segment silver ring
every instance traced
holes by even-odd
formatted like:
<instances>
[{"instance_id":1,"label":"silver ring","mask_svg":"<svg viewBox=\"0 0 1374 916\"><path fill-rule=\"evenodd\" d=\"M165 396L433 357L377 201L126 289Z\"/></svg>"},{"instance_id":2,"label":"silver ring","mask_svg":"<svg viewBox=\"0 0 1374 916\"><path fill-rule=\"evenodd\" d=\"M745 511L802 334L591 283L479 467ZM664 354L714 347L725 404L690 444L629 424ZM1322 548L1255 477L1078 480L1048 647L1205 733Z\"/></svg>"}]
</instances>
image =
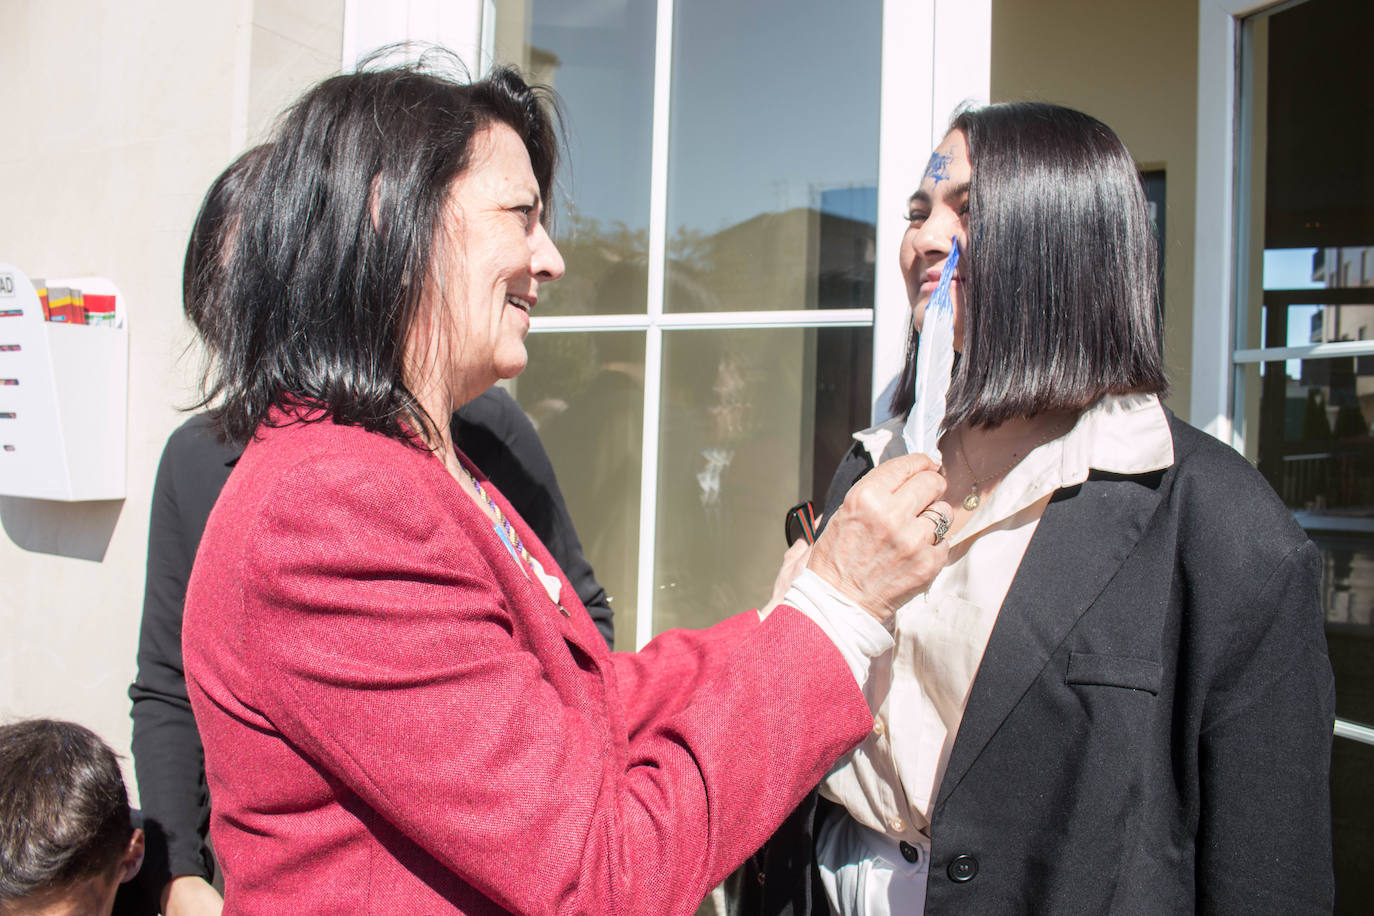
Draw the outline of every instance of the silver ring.
<instances>
[{"instance_id":1,"label":"silver ring","mask_svg":"<svg viewBox=\"0 0 1374 916\"><path fill-rule=\"evenodd\" d=\"M933 545L938 545L944 538L948 532L951 524L950 518L937 510L928 507L917 514L917 518L924 517L932 521L934 525L934 532Z\"/></svg>"}]
</instances>

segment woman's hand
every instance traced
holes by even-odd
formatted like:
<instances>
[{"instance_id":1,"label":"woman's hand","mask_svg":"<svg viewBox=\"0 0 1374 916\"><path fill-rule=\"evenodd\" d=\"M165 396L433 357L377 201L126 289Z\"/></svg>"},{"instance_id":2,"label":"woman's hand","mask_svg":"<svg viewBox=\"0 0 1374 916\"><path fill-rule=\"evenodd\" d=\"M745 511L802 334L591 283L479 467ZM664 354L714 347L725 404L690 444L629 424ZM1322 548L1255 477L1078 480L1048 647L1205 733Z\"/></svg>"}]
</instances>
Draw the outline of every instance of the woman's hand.
<instances>
[{"instance_id":1,"label":"woman's hand","mask_svg":"<svg viewBox=\"0 0 1374 916\"><path fill-rule=\"evenodd\" d=\"M182 875L174 878L166 885L163 892L162 911L167 916L219 916L223 908L223 900L214 887L198 875Z\"/></svg>"},{"instance_id":2,"label":"woman's hand","mask_svg":"<svg viewBox=\"0 0 1374 916\"><path fill-rule=\"evenodd\" d=\"M769 603L759 610L760 619L764 620L782 601L795 578L806 566L806 562L812 547L803 539L799 539L790 546L784 554L782 564L776 577Z\"/></svg>"},{"instance_id":3,"label":"woman's hand","mask_svg":"<svg viewBox=\"0 0 1374 916\"><path fill-rule=\"evenodd\" d=\"M880 621L886 622L894 612L929 584L946 563L949 547L943 536L937 541L935 520L923 510L930 509L949 520L953 510L938 498L944 493L945 481L929 457L917 454L889 460L875 468L854 485L812 549L805 565Z\"/></svg>"}]
</instances>

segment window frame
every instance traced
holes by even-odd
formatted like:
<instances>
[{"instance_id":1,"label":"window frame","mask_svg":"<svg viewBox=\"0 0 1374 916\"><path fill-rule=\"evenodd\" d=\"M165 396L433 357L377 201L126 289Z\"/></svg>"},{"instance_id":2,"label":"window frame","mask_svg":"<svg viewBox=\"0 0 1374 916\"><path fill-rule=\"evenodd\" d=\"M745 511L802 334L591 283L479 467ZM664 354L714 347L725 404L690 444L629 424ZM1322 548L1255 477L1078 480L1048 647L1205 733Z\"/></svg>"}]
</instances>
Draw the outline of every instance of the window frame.
<instances>
[{"instance_id":1,"label":"window frame","mask_svg":"<svg viewBox=\"0 0 1374 916\"><path fill-rule=\"evenodd\" d=\"M1240 140L1249 133L1249 108L1241 93L1248 78L1241 43L1245 19L1261 13L1271 13L1296 4L1293 0L1199 0L1197 147L1197 183L1194 238L1194 310L1192 348L1191 422L1245 455L1245 373L1250 365L1289 360L1374 355L1374 341L1351 341L1295 347L1246 347L1245 309L1248 296L1248 215L1241 213L1242 188L1248 187L1250 177ZM1337 718L1334 736L1374 745L1374 727ZM1344 293L1334 290L1311 291L1327 298Z\"/></svg>"}]
</instances>

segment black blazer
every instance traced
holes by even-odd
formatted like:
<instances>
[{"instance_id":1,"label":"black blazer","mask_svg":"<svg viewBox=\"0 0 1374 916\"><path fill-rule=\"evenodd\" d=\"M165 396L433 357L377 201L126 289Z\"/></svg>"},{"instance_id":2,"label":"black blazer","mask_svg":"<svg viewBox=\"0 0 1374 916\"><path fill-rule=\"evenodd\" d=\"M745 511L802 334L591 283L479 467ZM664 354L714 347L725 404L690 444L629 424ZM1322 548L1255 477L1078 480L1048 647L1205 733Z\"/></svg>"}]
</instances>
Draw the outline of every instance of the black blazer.
<instances>
[{"instance_id":1,"label":"black blazer","mask_svg":"<svg viewBox=\"0 0 1374 916\"><path fill-rule=\"evenodd\" d=\"M1094 474L1084 484L1057 492L1047 507L1001 609L973 687L933 811L927 914L1032 914L1330 913L1333 899L1328 776L1335 693L1324 639L1319 553L1261 476L1235 451L1170 416L1176 463L1165 471L1133 476ZM737 912L755 914L827 913L826 897L814 880L813 829L817 804L814 794L732 881ZM856 445L837 472L828 512L871 464Z\"/></svg>"}]
</instances>

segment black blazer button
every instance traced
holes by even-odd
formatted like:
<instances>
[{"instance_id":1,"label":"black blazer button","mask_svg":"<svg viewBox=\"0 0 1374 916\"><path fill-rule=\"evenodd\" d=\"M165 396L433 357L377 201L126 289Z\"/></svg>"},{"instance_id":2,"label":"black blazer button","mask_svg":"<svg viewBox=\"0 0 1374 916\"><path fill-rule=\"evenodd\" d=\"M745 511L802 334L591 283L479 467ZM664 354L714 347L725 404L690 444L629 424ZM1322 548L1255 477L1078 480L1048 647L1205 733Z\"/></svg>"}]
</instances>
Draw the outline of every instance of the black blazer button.
<instances>
[{"instance_id":1,"label":"black blazer button","mask_svg":"<svg viewBox=\"0 0 1374 916\"><path fill-rule=\"evenodd\" d=\"M899 850L904 859L908 862L914 864L918 862L919 858L919 850L907 842L903 841L899 843Z\"/></svg>"},{"instance_id":2,"label":"black blazer button","mask_svg":"<svg viewBox=\"0 0 1374 916\"><path fill-rule=\"evenodd\" d=\"M962 854L953 859L948 866L947 871L949 877L953 882L964 883L970 881L975 877L978 871L978 862L973 856Z\"/></svg>"}]
</instances>

